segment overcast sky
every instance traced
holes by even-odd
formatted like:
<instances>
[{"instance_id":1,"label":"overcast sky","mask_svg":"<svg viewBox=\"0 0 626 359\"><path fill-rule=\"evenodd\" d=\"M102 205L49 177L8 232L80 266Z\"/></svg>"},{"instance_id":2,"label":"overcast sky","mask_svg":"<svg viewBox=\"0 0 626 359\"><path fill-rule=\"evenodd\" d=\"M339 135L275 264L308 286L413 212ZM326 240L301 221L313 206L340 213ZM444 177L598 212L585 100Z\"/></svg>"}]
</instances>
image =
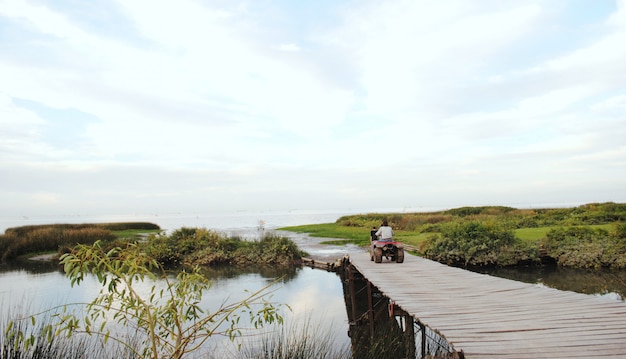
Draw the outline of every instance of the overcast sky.
<instances>
[{"instance_id":1,"label":"overcast sky","mask_svg":"<svg viewBox=\"0 0 626 359\"><path fill-rule=\"evenodd\" d=\"M450 208L469 205L537 206L626 200L626 1L604 0L475 0L399 1L183 0L171 1L139 0L0 0L0 215L107 214L259 210L389 208Z\"/></svg>"}]
</instances>

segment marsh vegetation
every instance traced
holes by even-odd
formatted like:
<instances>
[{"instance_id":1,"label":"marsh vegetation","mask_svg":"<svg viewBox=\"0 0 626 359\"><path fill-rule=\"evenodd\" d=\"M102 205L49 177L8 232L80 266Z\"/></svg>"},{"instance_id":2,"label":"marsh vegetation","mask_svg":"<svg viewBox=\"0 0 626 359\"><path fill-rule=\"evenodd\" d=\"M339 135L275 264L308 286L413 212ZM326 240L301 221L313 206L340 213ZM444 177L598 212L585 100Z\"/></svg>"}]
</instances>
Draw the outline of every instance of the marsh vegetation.
<instances>
[{"instance_id":1,"label":"marsh vegetation","mask_svg":"<svg viewBox=\"0 0 626 359\"><path fill-rule=\"evenodd\" d=\"M397 240L415 247L418 255L451 265L460 266L499 266L538 265L552 263L562 267L626 269L626 204L610 203L592 203L573 208L521 209L499 206L465 207L436 212L418 213L361 214L341 217L334 223L288 227L281 229L297 232L308 233L314 236L335 238L326 242L330 244L353 243L365 246L369 244L369 230L374 226L378 226L386 219L394 229Z\"/></svg>"}]
</instances>

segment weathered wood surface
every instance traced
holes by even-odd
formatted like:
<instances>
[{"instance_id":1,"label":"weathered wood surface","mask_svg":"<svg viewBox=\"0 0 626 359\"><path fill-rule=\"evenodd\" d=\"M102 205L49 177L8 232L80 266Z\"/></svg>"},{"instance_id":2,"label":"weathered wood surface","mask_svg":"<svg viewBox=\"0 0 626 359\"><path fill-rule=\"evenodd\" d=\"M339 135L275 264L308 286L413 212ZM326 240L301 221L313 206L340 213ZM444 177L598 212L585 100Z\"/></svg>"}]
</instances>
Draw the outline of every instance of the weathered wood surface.
<instances>
[{"instance_id":1,"label":"weathered wood surface","mask_svg":"<svg viewBox=\"0 0 626 359\"><path fill-rule=\"evenodd\" d=\"M410 255L405 256L405 262L401 264L384 260L379 265L371 261L368 253L350 255L350 262L373 284L388 297L428 327L438 330L457 351L463 351L466 358L626 358L626 302L614 299L558 290L467 271Z\"/></svg>"}]
</instances>

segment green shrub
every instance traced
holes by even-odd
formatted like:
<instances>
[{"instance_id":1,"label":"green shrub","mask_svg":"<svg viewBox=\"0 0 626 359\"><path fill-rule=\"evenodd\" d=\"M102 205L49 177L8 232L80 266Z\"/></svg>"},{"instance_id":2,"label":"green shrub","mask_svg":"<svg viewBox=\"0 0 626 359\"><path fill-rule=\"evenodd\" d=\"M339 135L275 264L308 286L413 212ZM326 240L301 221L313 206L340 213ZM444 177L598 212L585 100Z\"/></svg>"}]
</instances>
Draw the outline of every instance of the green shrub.
<instances>
[{"instance_id":1,"label":"green shrub","mask_svg":"<svg viewBox=\"0 0 626 359\"><path fill-rule=\"evenodd\" d=\"M626 225L622 223L616 223L611 232L601 228L594 228L587 226L575 226L554 228L547 233L545 238L540 244L547 252L548 256L554 258L558 265L567 267L590 268L599 268L603 267L620 268L626 268Z\"/></svg>"},{"instance_id":2,"label":"green shrub","mask_svg":"<svg viewBox=\"0 0 626 359\"><path fill-rule=\"evenodd\" d=\"M202 228L182 228L175 231L170 235L151 235L145 243L145 251L163 265L206 265L255 263L260 264L278 264L283 265L293 263L301 258L301 254L296 244L287 237L279 236L272 234L266 234L260 241L247 241L237 237L228 237L220 233Z\"/></svg>"},{"instance_id":3,"label":"green shrub","mask_svg":"<svg viewBox=\"0 0 626 359\"><path fill-rule=\"evenodd\" d=\"M517 257L512 252L524 250L520 247L516 247L519 243L512 231L492 223L471 221L467 222L452 223L441 227L441 233L427 239L421 249L426 257L442 262L456 265L461 264L466 266L499 265L507 265L516 264L517 260L513 263L508 262Z\"/></svg>"},{"instance_id":4,"label":"green shrub","mask_svg":"<svg viewBox=\"0 0 626 359\"><path fill-rule=\"evenodd\" d=\"M287 237L270 234L263 237L258 243L260 255L263 261L268 264L289 264L301 258L301 253L296 244Z\"/></svg>"}]
</instances>

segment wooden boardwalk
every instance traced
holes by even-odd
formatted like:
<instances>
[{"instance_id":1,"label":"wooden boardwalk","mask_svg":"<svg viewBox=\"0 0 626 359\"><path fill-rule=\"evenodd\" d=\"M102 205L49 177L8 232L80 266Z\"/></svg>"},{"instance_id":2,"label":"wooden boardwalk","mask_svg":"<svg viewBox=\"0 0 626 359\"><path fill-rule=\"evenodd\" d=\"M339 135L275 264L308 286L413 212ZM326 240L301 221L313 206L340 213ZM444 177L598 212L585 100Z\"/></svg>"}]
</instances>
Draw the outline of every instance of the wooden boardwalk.
<instances>
[{"instance_id":1,"label":"wooden boardwalk","mask_svg":"<svg viewBox=\"0 0 626 359\"><path fill-rule=\"evenodd\" d=\"M370 261L368 253L350 255L350 263L384 294L426 326L439 331L457 351L463 351L466 358L626 358L626 303L613 299L558 290L471 272L410 255L406 256L404 263L400 264L384 260L379 264Z\"/></svg>"}]
</instances>

